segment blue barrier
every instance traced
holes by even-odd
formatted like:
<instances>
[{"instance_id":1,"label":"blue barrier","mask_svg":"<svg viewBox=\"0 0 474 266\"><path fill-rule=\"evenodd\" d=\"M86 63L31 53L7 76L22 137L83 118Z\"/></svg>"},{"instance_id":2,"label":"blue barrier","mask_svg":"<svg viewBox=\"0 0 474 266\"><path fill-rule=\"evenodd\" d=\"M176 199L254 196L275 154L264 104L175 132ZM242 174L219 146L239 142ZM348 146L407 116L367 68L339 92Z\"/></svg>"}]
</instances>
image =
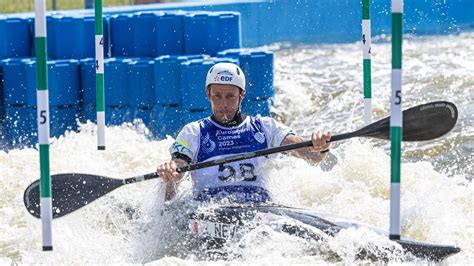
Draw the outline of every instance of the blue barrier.
<instances>
[{"instance_id":1,"label":"blue barrier","mask_svg":"<svg viewBox=\"0 0 474 266\"><path fill-rule=\"evenodd\" d=\"M178 12L169 13L159 12L140 12L135 14L131 18L132 33L133 39L128 40L133 43L133 49L130 53L131 56L140 57L154 57L162 55L179 55L184 54L183 20L184 13Z\"/></svg>"},{"instance_id":2,"label":"blue barrier","mask_svg":"<svg viewBox=\"0 0 474 266\"><path fill-rule=\"evenodd\" d=\"M270 114L270 108L273 104L273 100L274 99L271 98L267 99L262 99L258 100L252 99L244 99L242 103L242 113L249 115L255 116L256 115L269 116Z\"/></svg>"},{"instance_id":3,"label":"blue barrier","mask_svg":"<svg viewBox=\"0 0 474 266\"><path fill-rule=\"evenodd\" d=\"M2 105L0 105L0 150L6 150L7 148L7 141L6 130L5 111L5 107Z\"/></svg>"},{"instance_id":4,"label":"blue barrier","mask_svg":"<svg viewBox=\"0 0 474 266\"><path fill-rule=\"evenodd\" d=\"M241 48L240 14L235 12L216 12L212 13L208 12L198 12L185 15L184 20L185 48L186 54L208 54L215 56L220 51L232 48Z\"/></svg>"},{"instance_id":5,"label":"blue barrier","mask_svg":"<svg viewBox=\"0 0 474 266\"><path fill-rule=\"evenodd\" d=\"M202 119L211 115L212 115L212 112L209 106L209 109L201 110L183 110L182 113L183 120L184 124L185 124Z\"/></svg>"},{"instance_id":6,"label":"blue barrier","mask_svg":"<svg viewBox=\"0 0 474 266\"><path fill-rule=\"evenodd\" d=\"M130 98L130 104L132 108L137 107L150 107L156 105L156 99L154 85L154 61L147 59L137 59L129 62L130 68L130 73L128 79L128 87Z\"/></svg>"},{"instance_id":7,"label":"blue barrier","mask_svg":"<svg viewBox=\"0 0 474 266\"><path fill-rule=\"evenodd\" d=\"M80 103L79 60L60 60L48 61L48 79L49 101L50 106L76 105ZM35 59L30 61L26 62L26 76L28 91L36 89L36 63ZM34 104L36 104L36 92L33 93L35 101Z\"/></svg>"},{"instance_id":8,"label":"blue barrier","mask_svg":"<svg viewBox=\"0 0 474 266\"><path fill-rule=\"evenodd\" d=\"M210 40L216 42L216 52L228 49L234 48L238 48L242 47L241 26L240 18L241 19L240 13L236 12L220 12L215 15L218 17L218 21L214 22L218 25L214 26L218 29L214 32L217 35L215 40Z\"/></svg>"},{"instance_id":9,"label":"blue barrier","mask_svg":"<svg viewBox=\"0 0 474 266\"><path fill-rule=\"evenodd\" d=\"M155 4L106 8L104 10L105 15L134 12L179 10L190 11L232 11L241 13L243 45L247 47L254 47L278 42L301 43L344 42L352 42L359 41L361 34L360 20L361 16L360 1L341 1L307 0L294 1L282 0L255 0L239 1L207 1L203 4L195 3L177 3ZM406 1L404 17L404 31L417 34L455 34L474 28L474 3L470 0L455 0L442 2L441 1ZM374 36L390 32L391 18L386 11L390 9L390 0L382 0L371 3L372 25L372 32ZM90 10L60 11L66 14L90 14Z\"/></svg>"},{"instance_id":10,"label":"blue barrier","mask_svg":"<svg viewBox=\"0 0 474 266\"><path fill-rule=\"evenodd\" d=\"M201 59L208 56L204 55L178 56L173 56L168 55L155 58L154 71L155 90L156 98L156 103L163 105L177 105L182 103L181 88L181 81L182 77L181 72L181 63L192 59Z\"/></svg>"},{"instance_id":11,"label":"blue barrier","mask_svg":"<svg viewBox=\"0 0 474 266\"><path fill-rule=\"evenodd\" d=\"M7 105L36 105L36 88L29 86L26 81L27 77L26 64L31 61L30 59L20 58L14 58L12 59L5 59L0 62L0 67L2 70L2 86L3 94L1 94L2 102Z\"/></svg>"},{"instance_id":12,"label":"blue barrier","mask_svg":"<svg viewBox=\"0 0 474 266\"><path fill-rule=\"evenodd\" d=\"M54 16L47 22L49 23L48 32L48 39L49 43L52 43L52 47L49 47L48 52L49 58L56 59L78 58L91 57L91 55L85 55L85 46L94 44L91 40L88 45L84 40L84 19L77 17L59 16ZM66 32L69 34L64 34Z\"/></svg>"},{"instance_id":13,"label":"blue barrier","mask_svg":"<svg viewBox=\"0 0 474 266\"><path fill-rule=\"evenodd\" d=\"M362 9L359 1L302 0L297 1L281 0L271 0L219 1L215 0L202 3L174 3L142 5L133 7L119 7L106 9L109 13L126 12L168 10L178 9L188 11L229 11L240 12L242 17L242 27L243 45L247 47L253 47L265 45L277 42L302 43L341 42L355 42L360 40L361 32L360 22ZM430 1L406 1L404 9L404 31L414 33L418 35L429 34L457 34L465 30L471 31L474 27L474 2L470 0ZM372 35L389 34L391 25L390 6L390 0L372 1L371 5Z\"/></svg>"},{"instance_id":14,"label":"blue barrier","mask_svg":"<svg viewBox=\"0 0 474 266\"><path fill-rule=\"evenodd\" d=\"M68 105L66 106L50 106L50 113L51 117L50 126L50 135L53 137L58 137L64 134L67 130L72 131L77 131L78 127L76 119L79 119L80 113L80 109L81 109L79 105ZM36 119L36 113L35 115L35 121Z\"/></svg>"},{"instance_id":15,"label":"blue barrier","mask_svg":"<svg viewBox=\"0 0 474 266\"><path fill-rule=\"evenodd\" d=\"M132 111L128 105L124 105L120 106L105 106L105 120L107 126L114 125L120 125L126 122L132 122ZM97 113L95 104L86 104L82 106L81 119L80 117L81 122L92 121L90 122L97 123Z\"/></svg>"},{"instance_id":16,"label":"blue barrier","mask_svg":"<svg viewBox=\"0 0 474 266\"><path fill-rule=\"evenodd\" d=\"M106 106L116 106L129 105L130 100L129 97L129 92L127 82L130 71L130 66L128 63L132 61L132 59L115 58L109 58L104 60L105 74L106 72L104 83L105 102ZM81 61L80 73L82 86L82 99L84 104L96 104L96 82L95 63L95 59L90 58L82 60Z\"/></svg>"},{"instance_id":17,"label":"blue barrier","mask_svg":"<svg viewBox=\"0 0 474 266\"><path fill-rule=\"evenodd\" d=\"M130 100L128 84L128 78L131 70L129 64L133 59L113 58L109 58L104 60L105 72L106 72L104 84L105 102L105 117L106 125L120 125L125 122L132 122L132 112L130 106ZM90 58L81 61L81 75L82 91L83 113L81 121L85 122L89 120L96 123L96 84L95 59Z\"/></svg>"},{"instance_id":18,"label":"blue barrier","mask_svg":"<svg viewBox=\"0 0 474 266\"><path fill-rule=\"evenodd\" d=\"M75 105L79 104L80 96L80 87L79 64L79 60L56 60L51 62L49 67L51 74L48 82L50 101L50 105L56 106L71 105ZM36 74L35 77L36 80Z\"/></svg>"},{"instance_id":19,"label":"blue barrier","mask_svg":"<svg viewBox=\"0 0 474 266\"><path fill-rule=\"evenodd\" d=\"M154 119L155 113L154 115L153 107L149 106L144 106L146 107L138 107L134 109L132 109L132 114L133 120L138 119L142 120L143 123L148 127L150 124Z\"/></svg>"},{"instance_id":20,"label":"blue barrier","mask_svg":"<svg viewBox=\"0 0 474 266\"><path fill-rule=\"evenodd\" d=\"M7 141L7 146L14 148L19 148L27 146L31 146L37 142L37 125L36 110L34 107L20 106L5 106L5 124L4 131Z\"/></svg>"},{"instance_id":21,"label":"blue barrier","mask_svg":"<svg viewBox=\"0 0 474 266\"><path fill-rule=\"evenodd\" d=\"M211 66L215 64L214 61L198 59L194 59L181 63L181 73L182 77L181 82L181 90L183 109L190 110L200 110L204 109L209 108L209 103L206 97L205 92L205 81L207 72Z\"/></svg>"},{"instance_id":22,"label":"blue barrier","mask_svg":"<svg viewBox=\"0 0 474 266\"><path fill-rule=\"evenodd\" d=\"M202 110L209 109L210 105L206 97L205 90L206 75L211 66L220 62L230 62L238 64L237 60L229 58L206 58L204 59L194 59L181 63L181 73L182 77L181 82L181 90L183 109L188 110Z\"/></svg>"},{"instance_id":23,"label":"blue barrier","mask_svg":"<svg viewBox=\"0 0 474 266\"><path fill-rule=\"evenodd\" d=\"M114 15L109 18L110 30L110 41L111 57L129 57L133 56L134 48L133 33L132 20L133 14L123 14L121 15Z\"/></svg>"},{"instance_id":24,"label":"blue barrier","mask_svg":"<svg viewBox=\"0 0 474 266\"><path fill-rule=\"evenodd\" d=\"M157 55L156 50L156 40L157 34L156 21L156 17L157 17L155 13L145 13L141 12L135 14L131 17L132 39L127 40L133 44L133 49L131 52L131 56L140 57L153 57Z\"/></svg>"},{"instance_id":25,"label":"blue barrier","mask_svg":"<svg viewBox=\"0 0 474 266\"><path fill-rule=\"evenodd\" d=\"M0 16L0 59L11 58L23 57L27 57L31 55L31 47L30 24L30 20L23 18L7 18L3 16Z\"/></svg>"},{"instance_id":26,"label":"blue barrier","mask_svg":"<svg viewBox=\"0 0 474 266\"><path fill-rule=\"evenodd\" d=\"M55 53L54 52L56 49L55 45L56 43L55 39L56 31L54 27L57 25L52 21L56 19L52 16L46 16L46 21L47 33L46 31L47 37L47 53L48 59L55 59L50 55ZM34 57L36 56L36 46L35 29L34 16L28 20L30 20L30 26L31 30L30 34L31 42L31 56Z\"/></svg>"},{"instance_id":27,"label":"blue barrier","mask_svg":"<svg viewBox=\"0 0 474 266\"><path fill-rule=\"evenodd\" d=\"M37 113L36 106L5 106L5 126L4 131L7 141L7 146L14 148L19 148L31 146L37 144ZM50 112L50 137L58 137L64 134L65 130L77 130L77 125L76 120L80 114L79 106L51 106L49 110Z\"/></svg>"},{"instance_id":28,"label":"blue barrier","mask_svg":"<svg viewBox=\"0 0 474 266\"><path fill-rule=\"evenodd\" d=\"M147 127L153 119L153 106L155 106L156 102L154 83L154 61L147 59L138 59L128 63L130 66L130 74L128 78L128 86L130 97L130 103L132 114L132 119L141 119Z\"/></svg>"},{"instance_id":29,"label":"blue barrier","mask_svg":"<svg viewBox=\"0 0 474 266\"><path fill-rule=\"evenodd\" d=\"M90 58L80 60L80 70L81 92L81 104L86 105L91 104L95 104L96 100L96 78L95 59Z\"/></svg>"},{"instance_id":30,"label":"blue barrier","mask_svg":"<svg viewBox=\"0 0 474 266\"><path fill-rule=\"evenodd\" d=\"M220 52L218 56L236 58L239 60L239 64L246 76L246 86L247 90L245 98L249 99L265 99L274 97L275 93L273 83L273 52L261 49L231 49Z\"/></svg>"},{"instance_id":31,"label":"blue barrier","mask_svg":"<svg viewBox=\"0 0 474 266\"><path fill-rule=\"evenodd\" d=\"M127 84L127 80L131 71L130 67L128 63L132 61L131 59L112 58L105 60L105 78L104 85L105 83L106 106L116 106L129 105L129 98L130 92Z\"/></svg>"},{"instance_id":32,"label":"blue barrier","mask_svg":"<svg viewBox=\"0 0 474 266\"><path fill-rule=\"evenodd\" d=\"M111 48L112 57L154 57L162 55L203 54L208 54L215 55L222 50L241 47L240 18L240 14L233 12L205 12L186 14L182 12L140 12L133 14L127 14L110 16Z\"/></svg>"},{"instance_id":33,"label":"blue barrier","mask_svg":"<svg viewBox=\"0 0 474 266\"><path fill-rule=\"evenodd\" d=\"M31 105L36 105L36 65L35 60L29 59L8 59L2 61L3 76L4 80L5 102L8 104ZM49 89L50 105L64 105L77 104L79 100L79 84L78 60L57 60L57 61L48 61Z\"/></svg>"},{"instance_id":34,"label":"blue barrier","mask_svg":"<svg viewBox=\"0 0 474 266\"><path fill-rule=\"evenodd\" d=\"M123 105L121 106L106 106L105 110L105 114L106 124L109 125L120 125L126 122L131 122L132 120L132 112L129 106L127 105ZM94 116L96 116L95 111L94 109Z\"/></svg>"},{"instance_id":35,"label":"blue barrier","mask_svg":"<svg viewBox=\"0 0 474 266\"><path fill-rule=\"evenodd\" d=\"M88 121L95 123L97 122L97 116L96 105L94 104L88 103L90 104L84 104L82 105L80 121L83 123L84 123ZM106 114L107 116L107 111Z\"/></svg>"},{"instance_id":36,"label":"blue barrier","mask_svg":"<svg viewBox=\"0 0 474 266\"><path fill-rule=\"evenodd\" d=\"M80 59L84 58L93 57L95 58L95 16L84 16L84 31L83 35L84 47L84 56L76 59ZM103 16L103 37L104 57L109 57L109 26L108 28L109 21L107 16Z\"/></svg>"},{"instance_id":37,"label":"blue barrier","mask_svg":"<svg viewBox=\"0 0 474 266\"><path fill-rule=\"evenodd\" d=\"M184 44L184 26L183 24L184 12L168 12L164 13L158 13L156 20L156 42L155 47L156 55L180 55L185 53Z\"/></svg>"},{"instance_id":38,"label":"blue barrier","mask_svg":"<svg viewBox=\"0 0 474 266\"><path fill-rule=\"evenodd\" d=\"M4 59L1 64L5 94L4 119L0 118L3 127L2 133L7 140L6 146L16 148L34 145L37 141L36 136L37 128L36 105L36 64L33 59ZM58 60L48 62L49 89L50 107L50 135L56 137L60 136L67 130L77 130L77 126L76 119L80 116L79 95L79 84L78 60Z\"/></svg>"},{"instance_id":39,"label":"blue barrier","mask_svg":"<svg viewBox=\"0 0 474 266\"><path fill-rule=\"evenodd\" d=\"M48 59L79 59L91 57L95 57L95 18L89 15L83 16L74 16L55 15L51 16L47 16L47 33ZM108 55L108 20L104 16L103 21L104 49L104 54ZM32 55L35 55L34 23L32 21Z\"/></svg>"},{"instance_id":40,"label":"blue barrier","mask_svg":"<svg viewBox=\"0 0 474 266\"><path fill-rule=\"evenodd\" d=\"M185 53L184 44L184 28L183 24L184 12L139 12L134 14L120 15L115 15L110 18L111 38L111 50L112 56L119 57L154 57L162 55L181 55Z\"/></svg>"},{"instance_id":41,"label":"blue barrier","mask_svg":"<svg viewBox=\"0 0 474 266\"><path fill-rule=\"evenodd\" d=\"M4 83L3 68L3 64L1 59L0 62L0 111L2 106L3 108L4 102L4 91L3 87Z\"/></svg>"},{"instance_id":42,"label":"blue barrier","mask_svg":"<svg viewBox=\"0 0 474 266\"><path fill-rule=\"evenodd\" d=\"M178 107L164 107L160 105L156 105L153 110L153 120L151 124L150 122L149 128L151 132L155 137L160 139L166 137L166 135L170 135L176 137L177 133L181 128L183 124L183 120L181 107L177 106Z\"/></svg>"},{"instance_id":43,"label":"blue barrier","mask_svg":"<svg viewBox=\"0 0 474 266\"><path fill-rule=\"evenodd\" d=\"M181 62L189 60L184 56L162 56L155 59L154 73L155 87L155 91L157 103L163 105L177 105L181 103L181 87L180 89L181 81L181 77L180 66Z\"/></svg>"}]
</instances>

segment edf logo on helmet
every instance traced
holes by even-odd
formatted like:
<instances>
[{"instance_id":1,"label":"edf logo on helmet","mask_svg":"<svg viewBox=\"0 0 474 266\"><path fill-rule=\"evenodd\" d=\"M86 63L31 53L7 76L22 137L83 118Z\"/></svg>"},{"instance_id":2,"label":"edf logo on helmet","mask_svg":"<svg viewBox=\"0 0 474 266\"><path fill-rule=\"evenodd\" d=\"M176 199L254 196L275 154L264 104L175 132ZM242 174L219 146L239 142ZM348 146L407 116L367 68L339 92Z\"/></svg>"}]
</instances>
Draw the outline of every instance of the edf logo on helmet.
<instances>
[{"instance_id":1,"label":"edf logo on helmet","mask_svg":"<svg viewBox=\"0 0 474 266\"><path fill-rule=\"evenodd\" d=\"M236 180L236 169L233 167L229 165L224 166L223 164L220 164L218 169L219 173L223 173L218 176L218 178L222 181L226 182L245 181L256 181L257 176L254 173L255 167L253 164L249 163L240 163L239 166L240 174L240 178Z\"/></svg>"},{"instance_id":2,"label":"edf logo on helmet","mask_svg":"<svg viewBox=\"0 0 474 266\"><path fill-rule=\"evenodd\" d=\"M216 81L219 81L232 82L232 77L221 76L219 79L219 76L216 76Z\"/></svg>"},{"instance_id":3,"label":"edf logo on helmet","mask_svg":"<svg viewBox=\"0 0 474 266\"><path fill-rule=\"evenodd\" d=\"M233 76L233 74L229 71L227 70L223 70L225 71L218 72L214 79L214 81L219 82L217 81L228 82L232 82Z\"/></svg>"}]
</instances>

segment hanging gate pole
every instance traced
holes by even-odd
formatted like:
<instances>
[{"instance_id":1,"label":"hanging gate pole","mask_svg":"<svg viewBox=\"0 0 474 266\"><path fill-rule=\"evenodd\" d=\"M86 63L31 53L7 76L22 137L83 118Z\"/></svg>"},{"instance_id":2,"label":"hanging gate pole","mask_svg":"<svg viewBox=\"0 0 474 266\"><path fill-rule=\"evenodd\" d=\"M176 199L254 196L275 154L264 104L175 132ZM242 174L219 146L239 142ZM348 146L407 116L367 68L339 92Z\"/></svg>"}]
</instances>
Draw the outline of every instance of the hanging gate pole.
<instances>
[{"instance_id":1,"label":"hanging gate pole","mask_svg":"<svg viewBox=\"0 0 474 266\"><path fill-rule=\"evenodd\" d=\"M371 79L371 31L370 8L370 0L362 0L362 26L363 58L363 84L364 106L364 120L366 126L372 123L372 102Z\"/></svg>"},{"instance_id":2,"label":"hanging gate pole","mask_svg":"<svg viewBox=\"0 0 474 266\"><path fill-rule=\"evenodd\" d=\"M391 109L390 128L391 150L391 178L390 201L390 239L396 240L400 240L400 187L401 165L401 151L402 129L402 123L403 119L402 114L402 41L403 37L402 28L403 6L403 0L392 0L391 4L392 12L392 63L391 86Z\"/></svg>"},{"instance_id":3,"label":"hanging gate pole","mask_svg":"<svg viewBox=\"0 0 474 266\"><path fill-rule=\"evenodd\" d=\"M104 65L103 32L103 23L102 4L102 0L95 0L95 46L96 62L95 66L96 70L96 103L97 113L98 141L98 150L105 150L105 110L104 75Z\"/></svg>"},{"instance_id":4,"label":"hanging gate pole","mask_svg":"<svg viewBox=\"0 0 474 266\"><path fill-rule=\"evenodd\" d=\"M42 245L45 252L53 249L52 240L52 205L51 184L49 156L49 144L50 128L48 87L47 58L47 48L46 19L45 15L46 11L46 5L45 0L35 0L35 35L36 57L36 71L37 93L37 112L38 134L39 146L40 168L40 209L42 224Z\"/></svg>"}]
</instances>

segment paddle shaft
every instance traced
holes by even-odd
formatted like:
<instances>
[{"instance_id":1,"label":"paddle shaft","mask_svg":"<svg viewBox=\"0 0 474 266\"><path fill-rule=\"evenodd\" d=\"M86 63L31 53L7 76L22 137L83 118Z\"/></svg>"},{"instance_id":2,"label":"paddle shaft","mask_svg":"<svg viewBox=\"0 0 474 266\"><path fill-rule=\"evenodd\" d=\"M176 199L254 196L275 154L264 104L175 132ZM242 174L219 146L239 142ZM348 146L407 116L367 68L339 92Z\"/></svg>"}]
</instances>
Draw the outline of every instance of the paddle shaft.
<instances>
[{"instance_id":1,"label":"paddle shaft","mask_svg":"<svg viewBox=\"0 0 474 266\"><path fill-rule=\"evenodd\" d=\"M223 164L262 156L293 150L312 146L312 140L291 144L267 149L251 152L236 155L223 158L180 167L176 168L178 173L182 173ZM123 179L123 184L128 184L142 181L161 177L155 172L140 176L132 177ZM354 132L350 132L352 133L348 133L332 136L331 138L331 142L342 140L350 138L354 136Z\"/></svg>"},{"instance_id":2,"label":"paddle shaft","mask_svg":"<svg viewBox=\"0 0 474 266\"><path fill-rule=\"evenodd\" d=\"M181 167L178 167L177 172L181 173L218 165L257 157L278 153L293 150L312 146L312 140L291 144L252 152L245 153L214 160L199 163L185 166ZM346 134L336 135L331 138L331 142L346 139L351 137L351 133Z\"/></svg>"}]
</instances>

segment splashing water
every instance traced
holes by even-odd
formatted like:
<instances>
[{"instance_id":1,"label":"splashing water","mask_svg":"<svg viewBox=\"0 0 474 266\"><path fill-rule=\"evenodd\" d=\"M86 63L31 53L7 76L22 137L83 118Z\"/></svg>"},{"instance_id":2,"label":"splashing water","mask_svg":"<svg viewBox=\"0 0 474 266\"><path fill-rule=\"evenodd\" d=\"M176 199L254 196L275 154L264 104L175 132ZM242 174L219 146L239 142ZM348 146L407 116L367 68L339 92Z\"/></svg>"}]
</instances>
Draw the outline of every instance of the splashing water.
<instances>
[{"instance_id":1,"label":"splashing water","mask_svg":"<svg viewBox=\"0 0 474 266\"><path fill-rule=\"evenodd\" d=\"M163 187L160 180L152 180L126 186L110 193L84 208L53 222L53 252L41 252L41 223L26 212L22 198L24 189L39 176L38 152L34 149L18 149L7 152L0 151L0 264L21 263L171 263L175 264L204 263L196 261L199 251L189 249L190 240L182 233L187 212L194 207L191 201L191 182L187 178L181 183L177 199L165 206L162 199ZM457 105L460 113L459 120L453 131L437 140L403 144L401 214L402 236L433 243L458 245L463 251L447 260L452 263L466 264L474 260L474 193L472 184L474 139L474 68L470 61L474 56L474 33L465 33L455 36L409 38L404 42L403 81L404 108L435 100L449 100ZM390 160L388 142L369 139L354 139L334 144L327 160L316 167L300 159L279 155L273 156L264 167L274 200L285 205L305 208L355 220L386 230L389 222ZM313 129L328 130L336 134L354 130L363 125L361 48L358 43L280 48L276 52L275 83L277 93L273 110L277 117L307 138ZM69 132L51 143L51 173L81 172L120 178L153 172L158 163L170 159L168 148L174 139L152 140L142 124L107 127L107 151L96 151L96 128L93 123L80 124L80 132ZM322 245L270 230L263 235L260 228L245 236L234 248L240 255L231 259L237 263L294 263L363 262L356 258L357 249L364 246L377 254L385 254L392 261L404 261L395 246L385 238L365 229L347 229ZM373 92L374 121L389 114L390 78L390 44L383 39L372 46Z\"/></svg>"}]
</instances>

